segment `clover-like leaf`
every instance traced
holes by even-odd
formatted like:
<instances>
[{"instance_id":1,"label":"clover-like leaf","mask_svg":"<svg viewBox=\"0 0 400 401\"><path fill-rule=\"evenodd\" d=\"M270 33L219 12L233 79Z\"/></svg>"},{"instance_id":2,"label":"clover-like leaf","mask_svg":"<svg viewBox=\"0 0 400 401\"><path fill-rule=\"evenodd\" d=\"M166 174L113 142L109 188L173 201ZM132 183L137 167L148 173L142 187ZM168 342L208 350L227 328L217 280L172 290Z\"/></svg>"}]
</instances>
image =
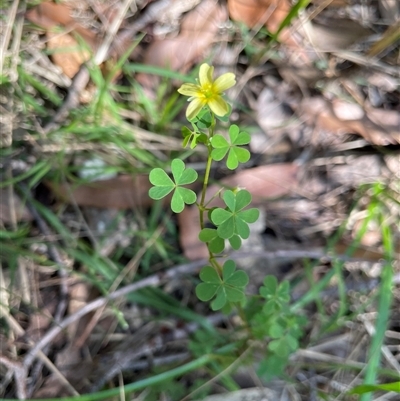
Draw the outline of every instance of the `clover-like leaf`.
<instances>
[{"instance_id":1,"label":"clover-like leaf","mask_svg":"<svg viewBox=\"0 0 400 401\"><path fill-rule=\"evenodd\" d=\"M288 356L283 357L279 357L279 356L273 353L269 353L269 354L266 358L262 359L258 368L257 372L261 378L262 376L264 380L268 381L272 380L275 376L281 376L284 372L284 370L288 363Z\"/></svg>"},{"instance_id":2,"label":"clover-like leaf","mask_svg":"<svg viewBox=\"0 0 400 401\"><path fill-rule=\"evenodd\" d=\"M270 342L267 347L279 357L285 357L289 355L290 351L287 346L286 342L282 339L277 339L270 341Z\"/></svg>"},{"instance_id":3,"label":"clover-like leaf","mask_svg":"<svg viewBox=\"0 0 400 401\"><path fill-rule=\"evenodd\" d=\"M155 186L149 189L149 195L152 199L157 200L164 198L166 196L174 189L175 185L171 178L167 175L165 171L160 168L155 168L150 172L149 181Z\"/></svg>"},{"instance_id":4,"label":"clover-like leaf","mask_svg":"<svg viewBox=\"0 0 400 401\"><path fill-rule=\"evenodd\" d=\"M211 155L212 159L220 162L228 153L228 157L226 163L227 167L231 170L237 169L239 163L243 163L247 162L250 158L250 152L246 149L239 147L239 146L248 144L250 141L250 135L245 132L240 132L238 125L233 125L229 128L229 132L230 144L225 138L225 137L219 134L215 135L211 140L211 144L213 148Z\"/></svg>"},{"instance_id":5,"label":"clover-like leaf","mask_svg":"<svg viewBox=\"0 0 400 401\"><path fill-rule=\"evenodd\" d=\"M247 275L244 271L238 270L240 271L236 271L236 267L235 262L231 260L228 260L224 263L223 268L223 279L225 283L235 287L245 287L248 283L249 280Z\"/></svg>"},{"instance_id":6,"label":"clover-like leaf","mask_svg":"<svg viewBox=\"0 0 400 401\"><path fill-rule=\"evenodd\" d=\"M229 240L231 247L235 250L236 250L240 249L242 242L241 243L241 238L237 235L233 235Z\"/></svg>"},{"instance_id":7,"label":"clover-like leaf","mask_svg":"<svg viewBox=\"0 0 400 401\"><path fill-rule=\"evenodd\" d=\"M283 336L285 331L284 328L279 324L280 323L275 321L274 323L270 325L268 333L270 337L275 338L279 338Z\"/></svg>"},{"instance_id":8,"label":"clover-like leaf","mask_svg":"<svg viewBox=\"0 0 400 401\"><path fill-rule=\"evenodd\" d=\"M240 236L241 238L246 239L249 237L250 231L248 224L253 223L259 218L259 210L255 208L244 210L243 209L251 203L251 194L245 190L241 190L236 193L227 189L223 195L223 199L227 207L226 209L216 208L211 214L211 220L217 227L217 233L221 238L228 239L236 235Z\"/></svg>"},{"instance_id":9,"label":"clover-like leaf","mask_svg":"<svg viewBox=\"0 0 400 401\"><path fill-rule=\"evenodd\" d=\"M174 159L171 164L172 173L174 180L169 177L165 171L160 168L156 168L151 171L149 177L150 182L155 186L149 189L149 196L153 199L158 200L163 198L174 190L174 193L171 200L171 209L176 213L180 213L184 208L185 204L191 204L195 203L197 198L195 192L189 189L181 187L183 185L191 184L197 179L198 175L194 169L190 168L185 169L185 163L179 159Z\"/></svg>"},{"instance_id":10,"label":"clover-like leaf","mask_svg":"<svg viewBox=\"0 0 400 401\"><path fill-rule=\"evenodd\" d=\"M283 358L288 356L290 353L298 348L298 343L297 339L288 334L287 334L277 339L273 340L269 342L268 348L278 356Z\"/></svg>"},{"instance_id":11,"label":"clover-like leaf","mask_svg":"<svg viewBox=\"0 0 400 401\"><path fill-rule=\"evenodd\" d=\"M208 301L215 296L215 298L211 304L211 309L216 310L223 308L227 302L239 302L243 300L244 296L244 288L248 282L248 277L246 273L242 271L236 271L236 264L231 260L227 260L223 266L222 279L213 267L207 266L202 269L200 273L200 278L203 282L196 287L196 293L199 299L203 301Z\"/></svg>"},{"instance_id":12,"label":"clover-like leaf","mask_svg":"<svg viewBox=\"0 0 400 401\"><path fill-rule=\"evenodd\" d=\"M223 251L225 247L225 241L223 238L219 237L216 229L209 228L205 228L200 231L199 236L200 241L208 243L208 247L211 252L214 253L219 253Z\"/></svg>"},{"instance_id":13,"label":"clover-like leaf","mask_svg":"<svg viewBox=\"0 0 400 401\"><path fill-rule=\"evenodd\" d=\"M286 280L279 284L277 278L274 276L270 275L265 277L263 284L259 291L261 296L263 296L267 301L263 308L267 311L270 310L278 311L282 309L290 300L290 286L288 281Z\"/></svg>"}]
</instances>

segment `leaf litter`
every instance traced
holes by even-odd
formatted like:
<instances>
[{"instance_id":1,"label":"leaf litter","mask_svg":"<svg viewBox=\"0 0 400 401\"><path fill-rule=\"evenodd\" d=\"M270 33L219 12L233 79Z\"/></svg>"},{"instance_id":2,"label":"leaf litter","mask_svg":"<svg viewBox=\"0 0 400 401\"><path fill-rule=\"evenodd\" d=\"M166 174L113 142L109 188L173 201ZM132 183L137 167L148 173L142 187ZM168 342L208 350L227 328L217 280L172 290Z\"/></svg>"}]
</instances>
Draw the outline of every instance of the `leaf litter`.
<instances>
[{"instance_id":1,"label":"leaf litter","mask_svg":"<svg viewBox=\"0 0 400 401\"><path fill-rule=\"evenodd\" d=\"M266 48L269 34L275 34L290 10L290 2L270 0L244 2L229 0L226 5L210 0L187 2L158 0L136 2L137 9L129 8L111 47L109 59L121 57L137 31L146 31L146 38L126 60L186 73L207 57L211 65L223 43L233 57L241 91L229 93L235 96L234 123L262 140L263 146L250 142L251 156L234 175L221 162L213 171L213 178L228 188L240 187L252 193L254 204L261 208L263 224L251 234L237 265L251 272L249 289L257 292L267 271L281 279L301 277L307 255L318 254L319 261L310 278L316 282L332 268L330 255L323 246L349 216L343 238L329 250L343 257L353 246L355 261L343 259L348 298L352 309L362 308L362 299L375 291L384 256L382 232L377 220L368 220L368 204L375 202L376 182L388 188L378 209L387 209L388 224L396 227L399 211L399 165L400 120L397 24L400 10L395 2L314 1L280 32L279 43ZM2 262L1 315L10 329L1 333L2 367L1 396L56 397L84 393L118 381L118 355L128 383L149 373L149 356L163 365L169 356L188 351L184 343L176 344L194 329L170 313L162 314L163 322L150 324L160 312L157 307L133 297L130 301L104 306L76 321L43 348L40 359L34 364L28 381L18 363L24 360L23 353L54 327L60 284L68 286L68 308L62 318L72 316L118 284L127 285L123 269L138 264L139 274L158 273L182 261L178 256L169 261L171 249L179 249L190 261L206 257L204 245L198 239L198 218L195 208L188 207L175 219L163 220L161 211L150 228L144 214L149 210L157 216L157 205L146 196L150 184L144 171L152 164L141 152L138 160L107 143L82 143L79 136L60 131L55 135L34 136L46 122L37 116L26 118L17 107L14 111L13 140L31 146L18 149L27 162L26 173L45 148L52 154L66 150L66 163L73 169L79 167L77 156L89 158L91 151L110 164L116 163L123 172L112 178L87 182L51 179L37 180L31 195L50 210L73 235L68 238L53 225L49 235L18 199L25 199L16 183L15 205L9 201L13 188L1 193L2 229L26 223L35 242L25 246L27 260L9 256ZM329 363L363 368L375 311L372 304L358 318L348 322L348 326L318 337L321 321L313 309L306 309L311 323L308 334L315 342L294 353L288 372L294 381L292 398L278 381L263 384L281 398L309 400L317 390L340 396L357 377L339 368L329 374ZM23 51L30 39L44 56L62 70L64 82L72 79L102 43L103 37L116 14L114 3L68 1L63 4L46 2L29 9L25 18L43 29L44 34L27 30L22 38L10 37L13 48L22 39L22 65L28 62ZM135 143L140 150L149 149L160 159L177 147L159 133L164 130L181 139L173 124L158 131L146 121L145 114L138 113L125 121L139 139ZM125 239L111 245L94 261L81 252L62 254L68 276L59 275L59 266L51 255L51 244L73 248L82 236L93 250L109 235ZM179 275L163 288L163 296L178 297L180 305L194 307L212 321L213 315L193 299L194 284ZM391 366L390 358L398 358L396 312L388 328L385 367ZM29 70L43 86L62 93L39 61L30 60ZM153 102L163 81L150 74L140 73L132 77L144 87ZM328 315L337 312L339 294L334 282L320 295ZM234 378L255 388L260 382L243 369ZM25 87L26 94L43 102L40 85ZM185 160L187 166L195 169L202 156L201 151ZM368 184L370 189L362 193L355 209L350 209L355 193ZM122 153L131 163L128 175L117 161ZM304 278L293 296L294 300L311 285ZM22 282L13 285L12 271L17 268ZM113 94L120 103L128 98L114 90ZM144 256L136 263L134 253L142 249ZM132 365L146 361L132 376ZM394 252L400 253L397 227ZM149 249L157 249L157 257L145 255ZM119 265L121 277L115 277L115 262ZM104 121L115 121L115 117L104 114ZM394 312L398 309L400 298L395 296ZM235 325L235 318L224 318L229 325ZM223 320L215 319L215 327L221 328ZM212 204L220 208L221 200L217 197ZM187 389L193 377L183 379ZM396 277L400 276L398 264L394 263ZM7 156L2 166L12 166ZM248 28L231 23L227 16ZM114 83L133 78L121 76ZM393 283L398 295L399 278ZM88 224L90 214L97 224ZM210 187L209 198L218 187ZM89 270L99 264L103 270ZM318 362L323 368L311 368ZM218 133L227 139L227 132Z\"/></svg>"}]
</instances>

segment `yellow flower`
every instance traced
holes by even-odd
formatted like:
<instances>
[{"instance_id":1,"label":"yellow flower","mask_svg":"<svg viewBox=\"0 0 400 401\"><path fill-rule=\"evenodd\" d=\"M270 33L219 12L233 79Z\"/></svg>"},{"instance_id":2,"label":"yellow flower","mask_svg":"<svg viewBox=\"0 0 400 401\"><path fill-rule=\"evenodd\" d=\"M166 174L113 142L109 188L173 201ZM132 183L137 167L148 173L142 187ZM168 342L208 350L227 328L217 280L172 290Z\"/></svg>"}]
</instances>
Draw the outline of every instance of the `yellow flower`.
<instances>
[{"instance_id":1,"label":"yellow flower","mask_svg":"<svg viewBox=\"0 0 400 401\"><path fill-rule=\"evenodd\" d=\"M213 81L213 76L214 68L205 63L200 66L199 75L199 84L183 84L178 90L179 93L186 96L190 96L189 100L190 102L186 112L186 116L188 120L192 120L200 111L204 106L208 105L212 111L218 116L223 116L227 114L229 110L228 105L221 95L223 92L236 84L235 75L232 73L225 73Z\"/></svg>"}]
</instances>

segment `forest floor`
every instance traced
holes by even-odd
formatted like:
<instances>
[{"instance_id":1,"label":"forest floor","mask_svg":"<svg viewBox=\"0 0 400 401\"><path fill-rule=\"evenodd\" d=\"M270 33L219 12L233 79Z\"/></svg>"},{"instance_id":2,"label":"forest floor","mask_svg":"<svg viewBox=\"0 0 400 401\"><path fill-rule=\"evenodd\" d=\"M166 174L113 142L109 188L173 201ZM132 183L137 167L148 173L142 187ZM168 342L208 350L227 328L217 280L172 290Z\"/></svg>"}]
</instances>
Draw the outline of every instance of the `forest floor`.
<instances>
[{"instance_id":1,"label":"forest floor","mask_svg":"<svg viewBox=\"0 0 400 401\"><path fill-rule=\"evenodd\" d=\"M400 3L388 0L246 0L100 0L48 2L4 0L1 9L0 176L0 399L35 399L73 397L77 400L182 400L238 401L398 400L400 388ZM261 216L239 252L230 252L237 265L249 274L248 294L257 294L266 274L290 283L289 310L306 319L284 366L274 368L269 362L272 337L243 339L241 314L215 312L195 295L200 269L207 264L208 251L199 240L198 209L192 205L176 216L165 203L149 199L149 171L156 167L168 168L171 158L181 158L202 177L206 158L205 147L183 148L181 127L185 125L186 99L176 91L181 84L194 81L203 62L215 66L215 76L235 72L237 84L225 93L233 108L229 120L250 134L250 159L233 172L217 161L211 168L212 185L248 189ZM361 395L349 394L358 385Z\"/></svg>"}]
</instances>

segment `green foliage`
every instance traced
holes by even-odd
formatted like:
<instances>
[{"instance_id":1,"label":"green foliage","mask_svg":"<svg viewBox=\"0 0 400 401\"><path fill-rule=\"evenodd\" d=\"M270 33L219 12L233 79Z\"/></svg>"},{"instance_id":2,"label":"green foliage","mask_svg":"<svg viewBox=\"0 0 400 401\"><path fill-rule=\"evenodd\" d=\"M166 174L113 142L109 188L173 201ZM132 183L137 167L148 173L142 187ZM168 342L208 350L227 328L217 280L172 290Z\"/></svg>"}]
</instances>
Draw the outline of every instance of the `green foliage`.
<instances>
[{"instance_id":1,"label":"green foliage","mask_svg":"<svg viewBox=\"0 0 400 401\"><path fill-rule=\"evenodd\" d=\"M248 224L256 221L259 216L259 210L255 208L244 210L243 209L251 203L251 194L245 190L240 190L236 193L227 189L223 195L223 199L227 207L225 209L217 208L211 213L212 222L217 226L217 233L221 238L228 239L236 235L244 239L249 238L250 230Z\"/></svg>"},{"instance_id":2,"label":"green foliage","mask_svg":"<svg viewBox=\"0 0 400 401\"><path fill-rule=\"evenodd\" d=\"M192 204L196 202L196 194L192 190L182 187L182 185L192 184L197 179L198 175L194 169L190 168L186 169L183 161L179 159L174 159L171 164L171 168L174 181L169 177L165 171L160 168L156 168L151 171L149 178L154 187L149 190L149 195L152 199L159 200L163 198L173 191L174 191L171 201L171 208L173 212L178 213L183 211L185 204Z\"/></svg>"},{"instance_id":3,"label":"green foliage","mask_svg":"<svg viewBox=\"0 0 400 401\"><path fill-rule=\"evenodd\" d=\"M196 295L201 301L210 302L211 310L221 310L225 313L231 312L233 308L239 308L242 312L241 316L246 320L245 325L249 333L249 338L266 341L266 356L261 362L259 370L264 377L269 378L282 373L288 361L290 353L296 350L306 322L301 316L290 309L290 284L286 281L279 283L274 276L267 276L260 290L260 296L246 299L245 288L249 280L246 272L237 270L234 260L228 260L221 266L215 256L224 251L227 239L234 250L240 249L243 239L247 239L250 234L249 224L253 223L259 218L259 209L248 207L252 200L251 194L245 189L225 190L222 196L225 207L207 207L206 194L212 162L226 158L226 164L229 169L233 170L250 159L250 152L242 146L250 143L250 134L241 131L237 125L230 125L228 140L220 134L214 134L217 119L227 122L231 112L221 118L214 114L205 106L190 122L192 128L182 127L183 146L193 150L200 142L207 149L208 155L200 200L198 204L200 220L199 240L208 246L210 264L200 271L200 282L196 287ZM196 203L196 197L193 191L182 187L197 180L197 173L192 169L186 169L183 160L175 159L171 163L172 180L162 168L154 168L150 174L150 181L153 185L149 192L150 198L161 199L173 192L171 207L174 212L180 213L186 204ZM199 331L189 345L194 356L212 352L220 345L214 334ZM237 352L241 346L231 344L227 354ZM215 227L205 227L206 215ZM221 366L214 362L213 368L221 371Z\"/></svg>"},{"instance_id":4,"label":"green foliage","mask_svg":"<svg viewBox=\"0 0 400 401\"><path fill-rule=\"evenodd\" d=\"M257 370L257 374L262 377L267 381L269 381L278 376L278 377L282 375L286 366L288 362L288 358L283 358L273 354L270 355L268 354L260 363Z\"/></svg>"},{"instance_id":5,"label":"green foliage","mask_svg":"<svg viewBox=\"0 0 400 401\"><path fill-rule=\"evenodd\" d=\"M261 301L260 305L249 303L246 312L248 319L249 326L255 338L263 341L268 340L265 358L261 362L258 371L265 379L269 380L275 376L281 375L289 360L290 354L299 348L299 339L302 335L307 321L304 317L291 311L289 306L290 300L290 290L288 281L284 281L279 284L275 276L266 276L264 280L264 285L260 289Z\"/></svg>"},{"instance_id":6,"label":"green foliage","mask_svg":"<svg viewBox=\"0 0 400 401\"><path fill-rule=\"evenodd\" d=\"M290 296L289 292L290 290L288 281L284 281L278 285L278 279L274 276L266 276L263 283L265 285L260 288L260 295L266 299L267 301L264 306L265 311L278 311L285 305L290 301Z\"/></svg>"},{"instance_id":7,"label":"green foliage","mask_svg":"<svg viewBox=\"0 0 400 401\"><path fill-rule=\"evenodd\" d=\"M215 229L209 228L205 228L200 231L199 236L200 241L207 243L208 243L208 247L210 251L217 254L223 251L225 247L225 243L224 239L219 236L217 230Z\"/></svg>"},{"instance_id":8,"label":"green foliage","mask_svg":"<svg viewBox=\"0 0 400 401\"><path fill-rule=\"evenodd\" d=\"M241 145L247 145L250 141L250 135L245 132L240 132L238 125L231 125L229 132L230 143L220 134L213 136L211 140L211 144L213 148L211 155L212 159L216 161L221 161L228 153L226 164L229 169L232 170L236 169L240 163L246 163L250 158L250 152L246 149L239 147Z\"/></svg>"},{"instance_id":9,"label":"green foliage","mask_svg":"<svg viewBox=\"0 0 400 401\"><path fill-rule=\"evenodd\" d=\"M159 383L150 387L147 395L145 396L144 401L156 401L160 400L160 394L172 401L178 401L182 399L185 395L187 390L185 384L180 382L180 381L175 379L172 379ZM166 370L164 366L164 370L154 369L154 374L158 374Z\"/></svg>"},{"instance_id":10,"label":"green foliage","mask_svg":"<svg viewBox=\"0 0 400 401\"><path fill-rule=\"evenodd\" d=\"M212 117L210 111L207 109L203 109L195 118L192 122L193 127L194 125L199 130L203 130L208 129L211 127L212 123Z\"/></svg>"},{"instance_id":11,"label":"green foliage","mask_svg":"<svg viewBox=\"0 0 400 401\"><path fill-rule=\"evenodd\" d=\"M222 309L227 302L240 302L244 300L244 289L248 282L248 277L246 273L242 271L236 271L236 264L231 260L227 260L223 266L222 277L220 277L217 271L212 266L207 266L202 269L200 273L200 278L203 282L196 287L196 294L201 301L208 301L215 297L211 304L211 308L214 310Z\"/></svg>"},{"instance_id":12,"label":"green foliage","mask_svg":"<svg viewBox=\"0 0 400 401\"><path fill-rule=\"evenodd\" d=\"M193 335L193 336L189 343L188 348L194 355L199 357L205 354L209 354L213 353L215 348L219 345L223 344L225 340L222 336L218 336L218 334L214 332L210 332L205 330L197 330Z\"/></svg>"},{"instance_id":13,"label":"green foliage","mask_svg":"<svg viewBox=\"0 0 400 401\"><path fill-rule=\"evenodd\" d=\"M382 384L370 385L361 385L354 388L348 393L350 394L363 394L381 390L382 391L393 392L400 393L400 381L395 382Z\"/></svg>"},{"instance_id":14,"label":"green foliage","mask_svg":"<svg viewBox=\"0 0 400 401\"><path fill-rule=\"evenodd\" d=\"M207 243L209 250L213 253L220 253L224 250L225 246L225 240L218 235L218 231L215 229L209 228L205 228L200 231L199 236L200 241ZM234 235L228 239L233 249L238 250L241 245L241 240L238 235Z\"/></svg>"},{"instance_id":15,"label":"green foliage","mask_svg":"<svg viewBox=\"0 0 400 401\"><path fill-rule=\"evenodd\" d=\"M194 149L197 145L199 143L203 143L204 145L207 141L207 136L203 133L189 130L186 126L182 128L183 141L182 145L185 149L189 143L190 141L190 149Z\"/></svg>"}]
</instances>

